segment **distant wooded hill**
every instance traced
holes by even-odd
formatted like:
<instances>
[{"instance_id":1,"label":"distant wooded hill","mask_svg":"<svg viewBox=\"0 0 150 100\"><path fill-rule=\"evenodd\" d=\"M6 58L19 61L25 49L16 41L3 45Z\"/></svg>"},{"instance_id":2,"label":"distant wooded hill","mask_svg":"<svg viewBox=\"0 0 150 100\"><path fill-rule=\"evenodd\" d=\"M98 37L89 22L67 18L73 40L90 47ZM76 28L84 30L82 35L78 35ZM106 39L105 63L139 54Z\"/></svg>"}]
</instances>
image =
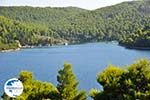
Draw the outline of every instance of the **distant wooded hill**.
<instances>
[{"instance_id":1,"label":"distant wooded hill","mask_svg":"<svg viewBox=\"0 0 150 100\"><path fill-rule=\"evenodd\" d=\"M149 26L150 26L150 1L133 1L131 2L125 2L112 6L102 8L90 11L83 9L73 7L59 8L54 8L48 7L44 8L36 7L27 7L29 6L21 7L0 7L0 49L2 50L12 46L12 43L15 47L16 43L18 39L21 45L39 45L56 44L68 42L69 43L80 43L87 42L108 41L115 40L119 41L123 44L128 44L127 39L132 34L136 34L140 30L147 28L146 30L150 30Z\"/></svg>"}]
</instances>

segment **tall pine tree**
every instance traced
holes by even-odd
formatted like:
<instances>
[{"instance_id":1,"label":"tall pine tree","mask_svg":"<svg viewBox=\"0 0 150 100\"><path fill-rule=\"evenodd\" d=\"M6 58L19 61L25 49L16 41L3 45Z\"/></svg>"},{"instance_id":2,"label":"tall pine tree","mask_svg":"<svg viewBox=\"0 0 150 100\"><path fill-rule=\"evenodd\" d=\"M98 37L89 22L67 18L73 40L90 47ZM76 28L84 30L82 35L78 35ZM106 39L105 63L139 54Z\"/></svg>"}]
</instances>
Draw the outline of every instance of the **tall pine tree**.
<instances>
[{"instance_id":1,"label":"tall pine tree","mask_svg":"<svg viewBox=\"0 0 150 100\"><path fill-rule=\"evenodd\" d=\"M76 79L75 75L74 75L70 64L66 63L65 62L64 66L65 67L58 72L59 76L58 74L57 79L58 83L57 88L59 92L59 96L60 100L82 100L80 99L85 100L86 98L86 93L83 91L78 91L78 81Z\"/></svg>"}]
</instances>

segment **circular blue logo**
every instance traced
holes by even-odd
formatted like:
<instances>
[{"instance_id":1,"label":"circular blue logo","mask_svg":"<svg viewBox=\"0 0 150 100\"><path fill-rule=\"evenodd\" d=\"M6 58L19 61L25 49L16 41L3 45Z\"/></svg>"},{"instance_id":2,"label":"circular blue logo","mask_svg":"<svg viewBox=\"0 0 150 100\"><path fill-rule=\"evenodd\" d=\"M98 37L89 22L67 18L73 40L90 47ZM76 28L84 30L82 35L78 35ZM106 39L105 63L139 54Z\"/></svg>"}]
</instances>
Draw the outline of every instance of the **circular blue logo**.
<instances>
[{"instance_id":1,"label":"circular blue logo","mask_svg":"<svg viewBox=\"0 0 150 100\"><path fill-rule=\"evenodd\" d=\"M4 89L5 93L10 97L16 97L21 95L23 91L23 86L22 82L18 79L17 78L13 78L11 79L10 79L5 82Z\"/></svg>"}]
</instances>

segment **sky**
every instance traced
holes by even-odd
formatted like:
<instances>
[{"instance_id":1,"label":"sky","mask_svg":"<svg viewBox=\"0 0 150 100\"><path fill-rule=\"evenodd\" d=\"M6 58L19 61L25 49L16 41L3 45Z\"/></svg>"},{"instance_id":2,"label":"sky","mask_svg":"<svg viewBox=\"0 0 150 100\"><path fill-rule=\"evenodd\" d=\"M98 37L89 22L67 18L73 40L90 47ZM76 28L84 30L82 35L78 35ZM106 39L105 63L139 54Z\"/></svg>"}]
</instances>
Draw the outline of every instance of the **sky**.
<instances>
[{"instance_id":1,"label":"sky","mask_svg":"<svg viewBox=\"0 0 150 100\"><path fill-rule=\"evenodd\" d=\"M0 0L0 6L26 6L41 7L65 7L70 6L82 8L90 10L92 10L103 7L112 5L126 1L133 1L131 0Z\"/></svg>"}]
</instances>

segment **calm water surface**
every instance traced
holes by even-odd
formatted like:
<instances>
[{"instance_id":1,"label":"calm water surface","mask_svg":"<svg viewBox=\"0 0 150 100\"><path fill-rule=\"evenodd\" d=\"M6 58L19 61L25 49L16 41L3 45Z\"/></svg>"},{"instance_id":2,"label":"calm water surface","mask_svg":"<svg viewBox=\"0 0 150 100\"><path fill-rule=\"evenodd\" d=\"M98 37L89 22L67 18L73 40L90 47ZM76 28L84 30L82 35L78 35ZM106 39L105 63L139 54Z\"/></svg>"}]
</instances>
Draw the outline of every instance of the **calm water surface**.
<instances>
[{"instance_id":1,"label":"calm water surface","mask_svg":"<svg viewBox=\"0 0 150 100\"><path fill-rule=\"evenodd\" d=\"M10 78L17 77L20 71L25 70L32 71L36 79L43 81L47 81L52 83L56 85L57 83L57 73L59 69L64 67L63 66L64 62L68 62L72 64L73 67L72 67L77 79L80 83L79 86L80 90L81 88L86 90L87 91L88 91L92 88L96 88L101 89L100 85L96 82L96 75L99 71L100 72L106 68L106 66L110 64L117 65L123 67L124 65L128 65L132 63L137 59L142 58L146 58L150 59L150 51L146 51L134 50L126 49L123 47L119 46L115 43L106 43L103 42L99 43L92 43L76 45L63 46L59 46L47 48L24 49L20 51L14 52L4 53L0 53L0 93L4 92L3 91L3 86L5 81Z\"/></svg>"}]
</instances>

